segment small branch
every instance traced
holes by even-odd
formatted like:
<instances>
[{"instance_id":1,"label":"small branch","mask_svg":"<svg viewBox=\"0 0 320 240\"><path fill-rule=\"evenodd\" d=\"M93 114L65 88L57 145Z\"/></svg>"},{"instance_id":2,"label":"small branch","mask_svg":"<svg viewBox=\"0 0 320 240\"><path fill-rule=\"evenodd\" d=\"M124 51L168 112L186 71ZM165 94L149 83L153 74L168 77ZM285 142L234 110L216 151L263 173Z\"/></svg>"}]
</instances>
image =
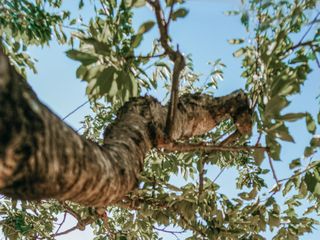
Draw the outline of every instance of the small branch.
<instances>
[{"instance_id":1,"label":"small branch","mask_svg":"<svg viewBox=\"0 0 320 240\"><path fill-rule=\"evenodd\" d=\"M79 28L65 25L62 25L63 28L76 31L79 31Z\"/></svg>"},{"instance_id":2,"label":"small branch","mask_svg":"<svg viewBox=\"0 0 320 240\"><path fill-rule=\"evenodd\" d=\"M199 188L198 192L199 200L200 202L200 195L201 195L203 191L204 181L204 175L205 171L204 166L205 162L203 158L202 159L202 155L199 161L199 166L200 164L199 171Z\"/></svg>"},{"instance_id":3,"label":"small branch","mask_svg":"<svg viewBox=\"0 0 320 240\"><path fill-rule=\"evenodd\" d=\"M174 8L174 6L175 2L173 2L170 8L170 10L167 22L166 23L166 28L168 29L169 26L171 21Z\"/></svg>"},{"instance_id":4,"label":"small branch","mask_svg":"<svg viewBox=\"0 0 320 240\"><path fill-rule=\"evenodd\" d=\"M166 56L166 53L162 53L160 54L152 55L148 56L150 55L144 56L127 56L126 59L131 59L135 58L140 59L146 59L157 58Z\"/></svg>"},{"instance_id":5,"label":"small branch","mask_svg":"<svg viewBox=\"0 0 320 240\"><path fill-rule=\"evenodd\" d=\"M310 41L302 42L300 44L300 42L297 44L287 49L286 52L297 49L297 48L305 46L311 46L309 47L313 46L314 42L314 40L308 40Z\"/></svg>"},{"instance_id":6,"label":"small branch","mask_svg":"<svg viewBox=\"0 0 320 240\"><path fill-rule=\"evenodd\" d=\"M66 230L62 232L51 235L53 237L64 235L74 231L78 229L78 228L77 224L76 226L72 227L71 228Z\"/></svg>"},{"instance_id":7,"label":"small branch","mask_svg":"<svg viewBox=\"0 0 320 240\"><path fill-rule=\"evenodd\" d=\"M56 236L59 232L66 219L67 213L68 212L64 212L64 214L62 222L60 223L58 228L54 234Z\"/></svg>"},{"instance_id":8,"label":"small branch","mask_svg":"<svg viewBox=\"0 0 320 240\"><path fill-rule=\"evenodd\" d=\"M70 214L72 216L77 220L77 225L63 232L59 233L52 234L51 236L55 237L56 236L63 235L73 231L77 229L82 231L85 230L86 225L87 225L93 222L94 220L94 218L90 217L88 217L84 219L82 219L80 215L77 213L64 202L61 202L62 206L65 208L65 212Z\"/></svg>"},{"instance_id":9,"label":"small branch","mask_svg":"<svg viewBox=\"0 0 320 240\"><path fill-rule=\"evenodd\" d=\"M260 141L262 136L262 132L260 132L257 140L255 146L259 146Z\"/></svg>"},{"instance_id":10,"label":"small branch","mask_svg":"<svg viewBox=\"0 0 320 240\"><path fill-rule=\"evenodd\" d=\"M242 136L240 132L237 130L235 131L224 140L218 144L220 145L218 146L224 146L229 145L234 143Z\"/></svg>"},{"instance_id":11,"label":"small branch","mask_svg":"<svg viewBox=\"0 0 320 240\"><path fill-rule=\"evenodd\" d=\"M153 227L155 230L163 232L172 234L173 235L177 238L175 239L179 239L177 235L177 234L181 234L185 232L185 230L177 231L170 230L166 230L166 228L161 229L154 226Z\"/></svg>"},{"instance_id":12,"label":"small branch","mask_svg":"<svg viewBox=\"0 0 320 240\"><path fill-rule=\"evenodd\" d=\"M224 132L222 135L220 135L214 139L211 140L213 141L211 142L216 143L225 137L230 133L230 131L234 129L234 126L231 127L225 131Z\"/></svg>"},{"instance_id":13,"label":"small branch","mask_svg":"<svg viewBox=\"0 0 320 240\"><path fill-rule=\"evenodd\" d=\"M291 51L293 51L298 48L301 47L308 46L312 48L314 45L314 40L310 40L305 42L299 43L298 44L291 46L293 47L290 47L283 52L283 54L285 57L287 53Z\"/></svg>"},{"instance_id":14,"label":"small branch","mask_svg":"<svg viewBox=\"0 0 320 240\"><path fill-rule=\"evenodd\" d=\"M65 211L75 218L77 221L81 221L81 217L71 208L64 202L63 201L62 205L65 209Z\"/></svg>"},{"instance_id":15,"label":"small branch","mask_svg":"<svg viewBox=\"0 0 320 240\"><path fill-rule=\"evenodd\" d=\"M96 212L99 217L102 221L105 228L111 235L115 235L114 234L111 230L109 226L108 217L106 210L103 208L100 208L96 209Z\"/></svg>"},{"instance_id":16,"label":"small branch","mask_svg":"<svg viewBox=\"0 0 320 240\"><path fill-rule=\"evenodd\" d=\"M318 16L319 18L320 13L320 12L318 13L317 14L310 24L309 28L307 30L302 37L297 45L302 44L303 41L312 28L315 22L316 24L317 20Z\"/></svg>"},{"instance_id":17,"label":"small branch","mask_svg":"<svg viewBox=\"0 0 320 240\"><path fill-rule=\"evenodd\" d=\"M303 41L312 28L315 22L316 24L317 20L317 19L320 15L320 11L315 17L310 24L309 28L307 30L297 44L291 47L286 50L285 49L284 55L290 51L292 51L296 49L297 48L305 46L310 46L312 49L314 40L311 40L304 42Z\"/></svg>"},{"instance_id":18,"label":"small branch","mask_svg":"<svg viewBox=\"0 0 320 240\"><path fill-rule=\"evenodd\" d=\"M273 176L274 180L275 180L277 185L277 189L274 191L276 192L280 190L281 185L277 177L275 169L273 165L273 163L268 149L267 151L268 159L270 166Z\"/></svg>"},{"instance_id":19,"label":"small branch","mask_svg":"<svg viewBox=\"0 0 320 240\"><path fill-rule=\"evenodd\" d=\"M217 180L219 178L226 168L224 167L223 167L213 181L214 184Z\"/></svg>"},{"instance_id":20,"label":"small branch","mask_svg":"<svg viewBox=\"0 0 320 240\"><path fill-rule=\"evenodd\" d=\"M183 143L169 142L171 143L163 144L159 147L164 149L164 150L168 152L172 152L176 151L183 152L204 151L204 152L223 151L235 152L244 151L248 151L260 149L261 150L268 151L268 147L256 146L230 146L214 145L206 143L192 144L187 143Z\"/></svg>"},{"instance_id":21,"label":"small branch","mask_svg":"<svg viewBox=\"0 0 320 240\"><path fill-rule=\"evenodd\" d=\"M320 67L320 62L317 56L317 54L312 45L311 48L312 51L315 56L316 62L319 69Z\"/></svg>"},{"instance_id":22,"label":"small branch","mask_svg":"<svg viewBox=\"0 0 320 240\"><path fill-rule=\"evenodd\" d=\"M160 42L166 53L173 62L175 61L176 54L169 44L170 36L169 38L168 32L166 27L166 23L164 18L164 14L161 7L159 0L147 0L147 1L151 6L154 10L156 17L158 27L160 34Z\"/></svg>"},{"instance_id":23,"label":"small branch","mask_svg":"<svg viewBox=\"0 0 320 240\"><path fill-rule=\"evenodd\" d=\"M175 62L174 61L174 66L172 78L172 83L170 101L167 117L166 124L165 132L169 140L171 140L172 134L174 130L174 127L177 109L179 96L179 84L180 74L183 69L184 69L185 65L185 61L183 55L177 49L177 56Z\"/></svg>"},{"instance_id":24,"label":"small branch","mask_svg":"<svg viewBox=\"0 0 320 240\"><path fill-rule=\"evenodd\" d=\"M283 182L291 179L301 175L312 169L316 167L318 167L319 163L315 164L314 165L312 164L307 167L303 170L287 178L280 179L278 182Z\"/></svg>"},{"instance_id":25,"label":"small branch","mask_svg":"<svg viewBox=\"0 0 320 240\"><path fill-rule=\"evenodd\" d=\"M77 111L84 106L90 102L90 100L88 100L86 101L77 107L65 116L61 119L64 120L66 119Z\"/></svg>"},{"instance_id":26,"label":"small branch","mask_svg":"<svg viewBox=\"0 0 320 240\"><path fill-rule=\"evenodd\" d=\"M166 136L168 140L172 140L172 135L174 128L174 124L176 116L176 111L178 103L179 91L179 81L181 72L184 68L186 64L185 60L178 47L176 51L170 46L170 38L168 32L168 24L165 19L163 11L160 4L160 0L146 0L153 8L156 16L157 24L159 29L160 35L160 42L165 51L165 53L170 59L170 60L174 62L174 67L172 77L172 83L170 101L167 116L165 131Z\"/></svg>"}]
</instances>

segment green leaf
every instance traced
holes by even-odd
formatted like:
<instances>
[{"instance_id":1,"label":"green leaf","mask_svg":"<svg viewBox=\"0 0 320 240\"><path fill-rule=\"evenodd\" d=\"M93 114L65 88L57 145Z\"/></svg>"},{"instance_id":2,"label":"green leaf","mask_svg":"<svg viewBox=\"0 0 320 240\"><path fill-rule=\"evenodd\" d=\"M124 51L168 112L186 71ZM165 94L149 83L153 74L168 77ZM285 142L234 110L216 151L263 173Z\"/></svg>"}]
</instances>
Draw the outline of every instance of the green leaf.
<instances>
[{"instance_id":1,"label":"green leaf","mask_svg":"<svg viewBox=\"0 0 320 240\"><path fill-rule=\"evenodd\" d=\"M267 133L270 135L271 135L276 138L280 138L282 140L290 142L294 142L294 140L292 136L291 136L287 127L285 126L283 122L279 122L273 125L268 129L266 129Z\"/></svg>"},{"instance_id":2,"label":"green leaf","mask_svg":"<svg viewBox=\"0 0 320 240\"><path fill-rule=\"evenodd\" d=\"M170 7L170 5L171 7L173 3L174 5L175 1L176 0L166 0L166 5Z\"/></svg>"},{"instance_id":3,"label":"green leaf","mask_svg":"<svg viewBox=\"0 0 320 240\"><path fill-rule=\"evenodd\" d=\"M285 75L278 79L277 80L272 82L271 87L271 96L287 96L291 94L296 90L297 86L296 82L293 81ZM286 74L288 73L283 73Z\"/></svg>"},{"instance_id":4,"label":"green leaf","mask_svg":"<svg viewBox=\"0 0 320 240\"><path fill-rule=\"evenodd\" d=\"M292 160L290 164L289 163L289 168L292 169L297 168L295 167L300 167L301 165L301 163L300 158L299 158Z\"/></svg>"},{"instance_id":5,"label":"green leaf","mask_svg":"<svg viewBox=\"0 0 320 240\"><path fill-rule=\"evenodd\" d=\"M269 216L268 223L271 228L274 227L278 227L280 224L280 220L279 216L272 213L269 213Z\"/></svg>"},{"instance_id":6,"label":"green leaf","mask_svg":"<svg viewBox=\"0 0 320 240\"><path fill-rule=\"evenodd\" d=\"M74 60L79 61L84 65L88 65L94 63L98 61L98 57L91 54L76 50L72 50L74 49L66 51L66 55L70 58Z\"/></svg>"},{"instance_id":7,"label":"green leaf","mask_svg":"<svg viewBox=\"0 0 320 240\"><path fill-rule=\"evenodd\" d=\"M314 120L311 114L310 113L306 113L306 123L308 131L312 134L315 134L316 130L316 125Z\"/></svg>"},{"instance_id":8,"label":"green leaf","mask_svg":"<svg viewBox=\"0 0 320 240\"><path fill-rule=\"evenodd\" d=\"M114 67L110 67L108 68L103 70L99 76L97 80L97 87L99 87L99 92L101 95L105 95L106 94L111 97L115 95L118 90L117 84L116 81L116 70Z\"/></svg>"},{"instance_id":9,"label":"green leaf","mask_svg":"<svg viewBox=\"0 0 320 240\"><path fill-rule=\"evenodd\" d=\"M181 8L173 12L172 17L173 20L176 20L177 18L181 18L185 17L188 13L188 10L184 8Z\"/></svg>"},{"instance_id":10,"label":"green leaf","mask_svg":"<svg viewBox=\"0 0 320 240\"><path fill-rule=\"evenodd\" d=\"M318 182L315 187L313 194L317 195L315 196L320 196L320 183Z\"/></svg>"},{"instance_id":11,"label":"green leaf","mask_svg":"<svg viewBox=\"0 0 320 240\"><path fill-rule=\"evenodd\" d=\"M87 67L87 70L84 75L82 79L89 82L92 79L97 78L100 74L105 68L105 66L101 65L97 65L93 66ZM79 68L80 70L80 67Z\"/></svg>"},{"instance_id":12,"label":"green leaf","mask_svg":"<svg viewBox=\"0 0 320 240\"><path fill-rule=\"evenodd\" d=\"M312 207L308 207L307 210L302 214L305 215L306 215L311 213L317 210L316 206L310 206Z\"/></svg>"},{"instance_id":13,"label":"green leaf","mask_svg":"<svg viewBox=\"0 0 320 240\"><path fill-rule=\"evenodd\" d=\"M257 195L257 193L258 193L256 188L253 188L249 193L243 192L238 194L240 198L241 198L248 201L249 200L250 200L254 199Z\"/></svg>"},{"instance_id":14,"label":"green leaf","mask_svg":"<svg viewBox=\"0 0 320 240\"><path fill-rule=\"evenodd\" d=\"M320 137L316 136L318 137L313 137L310 142L310 146L316 148L316 147L320 147Z\"/></svg>"},{"instance_id":15,"label":"green leaf","mask_svg":"<svg viewBox=\"0 0 320 240\"><path fill-rule=\"evenodd\" d=\"M282 193L283 193L283 197L284 196L291 190L294 185L293 181L290 179L285 183Z\"/></svg>"},{"instance_id":16,"label":"green leaf","mask_svg":"<svg viewBox=\"0 0 320 240\"><path fill-rule=\"evenodd\" d=\"M82 80L84 80L84 77L86 73L88 68L86 67L88 66L80 65L78 69L76 71L76 77Z\"/></svg>"},{"instance_id":17,"label":"green leaf","mask_svg":"<svg viewBox=\"0 0 320 240\"><path fill-rule=\"evenodd\" d=\"M269 136L266 136L266 141L267 145L270 149L270 156L275 160L279 160L280 158L281 145L273 138Z\"/></svg>"},{"instance_id":18,"label":"green leaf","mask_svg":"<svg viewBox=\"0 0 320 240\"><path fill-rule=\"evenodd\" d=\"M228 11L224 12L225 15L230 16L235 16L240 14L240 12L239 11L231 10L232 11Z\"/></svg>"},{"instance_id":19,"label":"green leaf","mask_svg":"<svg viewBox=\"0 0 320 240\"><path fill-rule=\"evenodd\" d=\"M79 3L78 8L81 9L82 9L84 5L84 1L82 0L80 0Z\"/></svg>"},{"instance_id":20,"label":"green leaf","mask_svg":"<svg viewBox=\"0 0 320 240\"><path fill-rule=\"evenodd\" d=\"M77 23L77 19L75 18L71 20L69 24L69 25L73 25Z\"/></svg>"},{"instance_id":21,"label":"green leaf","mask_svg":"<svg viewBox=\"0 0 320 240\"><path fill-rule=\"evenodd\" d=\"M305 175L304 180L307 186L307 189L312 193L313 193L318 182L317 178L310 172L307 172Z\"/></svg>"},{"instance_id":22,"label":"green leaf","mask_svg":"<svg viewBox=\"0 0 320 240\"><path fill-rule=\"evenodd\" d=\"M306 114L304 113L289 113L282 116L280 116L276 119L287 121L291 121L290 122L296 121L306 116Z\"/></svg>"},{"instance_id":23,"label":"green leaf","mask_svg":"<svg viewBox=\"0 0 320 240\"><path fill-rule=\"evenodd\" d=\"M131 44L133 48L137 48L140 44L143 39L143 35L141 34L137 34L139 35L134 35L132 39L132 44Z\"/></svg>"},{"instance_id":24,"label":"green leaf","mask_svg":"<svg viewBox=\"0 0 320 240\"><path fill-rule=\"evenodd\" d=\"M311 147L307 146L304 151L304 156L307 157L311 156L314 152L314 149Z\"/></svg>"},{"instance_id":25,"label":"green leaf","mask_svg":"<svg viewBox=\"0 0 320 240\"><path fill-rule=\"evenodd\" d=\"M284 97L276 96L272 98L268 101L268 102L265 108L265 118L271 118L280 115L280 111L289 105L290 102L285 98Z\"/></svg>"},{"instance_id":26,"label":"green leaf","mask_svg":"<svg viewBox=\"0 0 320 240\"><path fill-rule=\"evenodd\" d=\"M244 39L231 39L227 41L231 44L242 44L244 41Z\"/></svg>"},{"instance_id":27,"label":"green leaf","mask_svg":"<svg viewBox=\"0 0 320 240\"><path fill-rule=\"evenodd\" d=\"M264 159L264 153L265 153L263 149L255 149L253 155L254 153L253 157L254 155L254 159L256 163L256 164L260 166L262 162Z\"/></svg>"},{"instance_id":28,"label":"green leaf","mask_svg":"<svg viewBox=\"0 0 320 240\"><path fill-rule=\"evenodd\" d=\"M142 7L146 5L146 1L144 0L125 0L125 5L128 7L133 7L137 8Z\"/></svg>"},{"instance_id":29,"label":"green leaf","mask_svg":"<svg viewBox=\"0 0 320 240\"><path fill-rule=\"evenodd\" d=\"M91 37L89 38L82 39L82 41L93 46L95 51L95 53L102 55L106 55L110 54L110 46L106 43L100 41L95 38Z\"/></svg>"},{"instance_id":30,"label":"green leaf","mask_svg":"<svg viewBox=\"0 0 320 240\"><path fill-rule=\"evenodd\" d=\"M144 23L139 27L138 34L139 35L143 34L149 31L154 27L155 23L154 21L148 21Z\"/></svg>"},{"instance_id":31,"label":"green leaf","mask_svg":"<svg viewBox=\"0 0 320 240\"><path fill-rule=\"evenodd\" d=\"M246 51L246 49L245 48L241 48L239 49L233 53L234 58L235 57L239 57L243 55Z\"/></svg>"},{"instance_id":32,"label":"green leaf","mask_svg":"<svg viewBox=\"0 0 320 240\"><path fill-rule=\"evenodd\" d=\"M307 185L303 180L300 185L299 192L303 197L306 197L308 192L308 186Z\"/></svg>"},{"instance_id":33,"label":"green leaf","mask_svg":"<svg viewBox=\"0 0 320 240\"><path fill-rule=\"evenodd\" d=\"M248 11L246 11L242 13L241 18L241 22L245 27L247 31L249 27L249 15Z\"/></svg>"}]
</instances>

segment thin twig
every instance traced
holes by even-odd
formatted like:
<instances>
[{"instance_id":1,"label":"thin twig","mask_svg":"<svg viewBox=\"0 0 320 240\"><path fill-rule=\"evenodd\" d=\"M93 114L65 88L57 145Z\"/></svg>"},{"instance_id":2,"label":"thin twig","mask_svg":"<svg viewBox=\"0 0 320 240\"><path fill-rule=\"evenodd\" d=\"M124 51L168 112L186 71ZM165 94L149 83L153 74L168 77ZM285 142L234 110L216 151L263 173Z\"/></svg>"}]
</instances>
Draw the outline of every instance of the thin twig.
<instances>
[{"instance_id":1,"label":"thin twig","mask_svg":"<svg viewBox=\"0 0 320 240\"><path fill-rule=\"evenodd\" d=\"M59 226L54 235L58 234L60 230L66 219L67 213L68 212L64 212L64 214L63 219L59 225Z\"/></svg>"},{"instance_id":2,"label":"thin twig","mask_svg":"<svg viewBox=\"0 0 320 240\"><path fill-rule=\"evenodd\" d=\"M269 150L267 150L268 161L269 161L270 166L273 176L274 180L276 181L277 187L276 191L275 192L279 191L281 186L281 185L276 174L275 168L274 168L272 160L270 154Z\"/></svg>"},{"instance_id":3,"label":"thin twig","mask_svg":"<svg viewBox=\"0 0 320 240\"><path fill-rule=\"evenodd\" d=\"M219 178L226 168L227 167L223 167L213 181L214 184L217 180Z\"/></svg>"},{"instance_id":4,"label":"thin twig","mask_svg":"<svg viewBox=\"0 0 320 240\"><path fill-rule=\"evenodd\" d=\"M75 131L78 133L80 133L78 132L84 128L84 126L83 126L79 128Z\"/></svg>"},{"instance_id":5,"label":"thin twig","mask_svg":"<svg viewBox=\"0 0 320 240\"><path fill-rule=\"evenodd\" d=\"M204 175L205 171L204 167L205 163L204 159L202 157L202 155L199 161L199 189L198 193L199 199L200 201L200 197L203 191L204 181Z\"/></svg>"},{"instance_id":6,"label":"thin twig","mask_svg":"<svg viewBox=\"0 0 320 240\"><path fill-rule=\"evenodd\" d=\"M260 142L262 136L262 132L260 132L256 142L255 146L258 146Z\"/></svg>"},{"instance_id":7,"label":"thin twig","mask_svg":"<svg viewBox=\"0 0 320 240\"><path fill-rule=\"evenodd\" d=\"M62 205L65 209L65 211L75 218L78 222L79 221L81 220L81 217L70 207L65 203L62 203Z\"/></svg>"},{"instance_id":8,"label":"thin twig","mask_svg":"<svg viewBox=\"0 0 320 240\"><path fill-rule=\"evenodd\" d=\"M78 229L78 228L77 224L76 226L70 228L62 232L54 234L51 236L54 237L64 235L74 231Z\"/></svg>"},{"instance_id":9,"label":"thin twig","mask_svg":"<svg viewBox=\"0 0 320 240\"><path fill-rule=\"evenodd\" d=\"M146 59L157 58L161 57L166 56L166 53L162 53L160 54L152 55L148 56L150 55L144 56L133 56L131 55L126 57L126 59L131 59L135 58L140 59Z\"/></svg>"},{"instance_id":10,"label":"thin twig","mask_svg":"<svg viewBox=\"0 0 320 240\"><path fill-rule=\"evenodd\" d=\"M224 146L232 144L236 142L239 138L240 136L241 138L241 133L237 130L236 130L225 139L221 142L220 141L219 146Z\"/></svg>"},{"instance_id":11,"label":"thin twig","mask_svg":"<svg viewBox=\"0 0 320 240\"><path fill-rule=\"evenodd\" d=\"M316 62L319 69L320 67L320 62L317 56L317 54L312 45L311 48L312 51L315 56Z\"/></svg>"},{"instance_id":12,"label":"thin twig","mask_svg":"<svg viewBox=\"0 0 320 240\"><path fill-rule=\"evenodd\" d=\"M61 119L64 120L66 119L77 111L84 106L90 102L90 100L88 100L86 101L77 107L65 116Z\"/></svg>"},{"instance_id":13,"label":"thin twig","mask_svg":"<svg viewBox=\"0 0 320 240\"><path fill-rule=\"evenodd\" d=\"M287 178L280 179L278 182L283 182L291 179L301 175L314 168L319 166L319 163L315 164L314 165L312 164L307 167L303 170Z\"/></svg>"},{"instance_id":14,"label":"thin twig","mask_svg":"<svg viewBox=\"0 0 320 240\"><path fill-rule=\"evenodd\" d=\"M68 29L76 31L79 31L79 28L70 26L62 25L62 27Z\"/></svg>"},{"instance_id":15,"label":"thin twig","mask_svg":"<svg viewBox=\"0 0 320 240\"><path fill-rule=\"evenodd\" d=\"M320 12L318 13L317 14L310 24L309 28L307 30L302 37L299 42L298 45L301 44L312 28L315 22L316 24L317 20L318 16L319 18L320 13Z\"/></svg>"},{"instance_id":16,"label":"thin twig","mask_svg":"<svg viewBox=\"0 0 320 240\"><path fill-rule=\"evenodd\" d=\"M170 152L178 151L181 152L187 152L202 151L206 152L223 151L235 152L244 151L250 151L260 149L258 150L268 151L268 147L256 146L230 146L216 145L205 143L194 144L170 142L170 143L161 144L159 147L164 149L165 151Z\"/></svg>"},{"instance_id":17,"label":"thin twig","mask_svg":"<svg viewBox=\"0 0 320 240\"><path fill-rule=\"evenodd\" d=\"M173 235L177 238L175 239L179 239L177 235L177 234L181 234L185 232L185 230L177 231L170 230L166 230L166 228L161 229L154 226L153 227L155 230L163 232L172 234Z\"/></svg>"},{"instance_id":18,"label":"thin twig","mask_svg":"<svg viewBox=\"0 0 320 240\"><path fill-rule=\"evenodd\" d=\"M224 132L222 135L220 135L211 141L214 143L216 143L225 137L230 133L230 131L234 129L234 126L231 127L225 131Z\"/></svg>"},{"instance_id":19,"label":"thin twig","mask_svg":"<svg viewBox=\"0 0 320 240\"><path fill-rule=\"evenodd\" d=\"M295 45L294 45L291 47L285 50L284 54L283 54L284 56L287 52L292 51L300 47L307 46L308 46L312 47L314 43L314 40L310 40L308 41L299 43Z\"/></svg>"},{"instance_id":20,"label":"thin twig","mask_svg":"<svg viewBox=\"0 0 320 240\"><path fill-rule=\"evenodd\" d=\"M170 10L167 22L166 23L166 28L168 29L169 26L171 21L174 8L175 3L174 1L170 7Z\"/></svg>"}]
</instances>

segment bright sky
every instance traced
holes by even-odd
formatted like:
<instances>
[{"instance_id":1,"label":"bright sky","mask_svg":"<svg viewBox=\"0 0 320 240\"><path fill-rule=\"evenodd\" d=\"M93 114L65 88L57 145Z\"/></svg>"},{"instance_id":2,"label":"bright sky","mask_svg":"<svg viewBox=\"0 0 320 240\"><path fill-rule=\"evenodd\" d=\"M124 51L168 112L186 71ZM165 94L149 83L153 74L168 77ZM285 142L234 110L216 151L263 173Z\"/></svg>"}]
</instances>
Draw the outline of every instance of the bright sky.
<instances>
[{"instance_id":1,"label":"bright sky","mask_svg":"<svg viewBox=\"0 0 320 240\"><path fill-rule=\"evenodd\" d=\"M186 7L190 9L189 15L184 19L172 24L171 33L175 42L179 43L180 49L187 54L191 53L195 64L195 70L206 75L210 70L208 62L220 58L227 66L225 73L225 80L220 83L215 95L223 95L239 88L244 87L245 81L240 78L241 71L241 61L232 57L232 53L237 48L228 44L226 40L239 37L248 37L238 18L224 15L225 10L237 10L240 6L240 1L236 0L189 0ZM75 77L75 73L78 63L67 58L64 52L70 48L65 46L60 46L53 42L50 47L30 49L30 54L40 61L36 64L39 74L28 73L29 81L41 100L61 117L65 115L87 100L85 93L85 84ZM280 179L289 175L288 162L302 154L304 147L303 143L307 142L310 138L303 123L299 122L296 124L292 124L290 128L297 143L293 144L286 144L282 153L283 163L274 163ZM319 92L319 84L315 75L320 73L316 70L304 86L303 101L298 100L291 108L296 112L305 111L307 106L311 112L315 113L317 109L315 98ZM216 183L222 184L221 191L230 196L236 196L234 179L236 170L228 170L223 173ZM76 129L80 128L83 117L91 112L87 105L68 118L66 122ZM153 18L153 14L149 8L137 10L135 21L136 25ZM58 239L93 239L90 231L81 232L77 231ZM157 33L156 27L146 38L141 51L151 48L150 41ZM69 1L65 6L75 10L78 1ZM215 178L219 170L212 167L209 172L209 177ZM317 239L319 232L300 239ZM65 227L66 229L73 225L70 220ZM165 239L175 239L170 236L166 236ZM274 181L270 176L270 182Z\"/></svg>"}]
</instances>

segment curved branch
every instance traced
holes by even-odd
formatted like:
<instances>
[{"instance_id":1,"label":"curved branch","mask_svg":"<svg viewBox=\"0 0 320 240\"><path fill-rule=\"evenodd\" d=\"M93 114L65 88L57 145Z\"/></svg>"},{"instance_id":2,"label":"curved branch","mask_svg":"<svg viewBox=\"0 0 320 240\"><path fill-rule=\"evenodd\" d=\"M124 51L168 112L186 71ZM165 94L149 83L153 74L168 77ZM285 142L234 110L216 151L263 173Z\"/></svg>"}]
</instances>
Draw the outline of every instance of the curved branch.
<instances>
[{"instance_id":1,"label":"curved branch","mask_svg":"<svg viewBox=\"0 0 320 240\"><path fill-rule=\"evenodd\" d=\"M32 90L22 78L9 64L7 57L0 50L0 193L14 198L30 200L54 198L61 201L68 200L91 206L102 207L118 201L131 191L137 187L139 174L143 169L144 159L149 150L160 146L165 143L165 136L164 131L166 122L167 108L151 97L140 97L132 99L121 108L114 123L107 127L102 146L87 140L80 136L40 102ZM217 98L207 95L191 94L183 95L179 100L175 121L178 127L174 129L172 136L173 140L185 139L208 132L223 120L232 118L241 134L251 133L251 114L247 97L245 93L240 90L229 95Z\"/></svg>"}]
</instances>

